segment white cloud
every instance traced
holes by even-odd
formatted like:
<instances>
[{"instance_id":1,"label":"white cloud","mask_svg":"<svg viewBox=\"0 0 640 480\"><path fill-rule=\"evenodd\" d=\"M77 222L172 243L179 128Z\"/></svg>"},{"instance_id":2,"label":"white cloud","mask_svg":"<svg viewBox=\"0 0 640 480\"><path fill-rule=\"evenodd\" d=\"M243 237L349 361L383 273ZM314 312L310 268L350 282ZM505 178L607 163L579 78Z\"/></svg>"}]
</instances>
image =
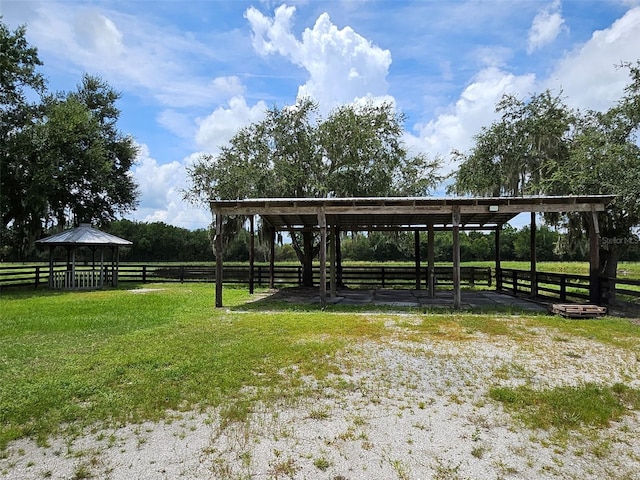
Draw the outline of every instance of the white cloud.
<instances>
[{"instance_id":1,"label":"white cloud","mask_svg":"<svg viewBox=\"0 0 640 480\"><path fill-rule=\"evenodd\" d=\"M223 106L218 108L208 116L202 119L197 119L198 127L195 138L197 143L200 148L208 152L214 153L218 151L219 147L227 143L237 132L242 127L261 120L265 117L267 106L265 102L261 101L249 108L244 97L237 96L230 99L227 108Z\"/></svg>"},{"instance_id":2,"label":"white cloud","mask_svg":"<svg viewBox=\"0 0 640 480\"><path fill-rule=\"evenodd\" d=\"M501 95L508 93L524 98L534 93L539 93L548 88L558 94L562 91L563 96L571 106L583 109L605 110L621 97L624 87L629 81L627 69L616 69L614 65L623 61L634 62L638 59L637 45L640 45L640 6L630 10L608 28L594 33L592 38L575 50L570 52L558 63L550 76L545 79L536 79L534 74L515 75L504 68L487 68L478 73L460 95L459 99L436 118L424 124L415 125L414 130L418 135L408 134L405 139L409 147L415 152L422 151L448 158L452 149L466 151L473 146L473 136L479 133L482 126L488 126L496 119L495 106ZM456 165L445 164L445 173L450 172Z\"/></svg>"},{"instance_id":3,"label":"white cloud","mask_svg":"<svg viewBox=\"0 0 640 480\"><path fill-rule=\"evenodd\" d=\"M555 40L565 26L565 21L561 13L561 7L560 0L556 0L546 7L540 10L534 19L531 27L529 31L528 42L528 53L531 53L549 44Z\"/></svg>"},{"instance_id":4,"label":"white cloud","mask_svg":"<svg viewBox=\"0 0 640 480\"><path fill-rule=\"evenodd\" d=\"M594 32L590 40L578 48L568 53L557 65L543 87L562 90L571 105L582 109L605 110L622 96L624 87L629 81L628 70L615 68L622 62L636 62L640 56L638 49L640 42L640 6L632 9L606 29Z\"/></svg>"},{"instance_id":5,"label":"white cloud","mask_svg":"<svg viewBox=\"0 0 640 480\"><path fill-rule=\"evenodd\" d=\"M181 162L175 161L164 164L160 164L150 156L148 146L139 144L138 160L132 171L135 181L139 184L140 196L140 204L133 215L138 221L153 222L163 222L189 229L204 228L208 226L211 221L209 210L204 206L195 207L182 200L182 191L188 187L186 169L198 154L194 154L186 158Z\"/></svg>"},{"instance_id":6,"label":"white cloud","mask_svg":"<svg viewBox=\"0 0 640 480\"><path fill-rule=\"evenodd\" d=\"M29 21L29 35L42 53L56 57L60 65L69 70L88 71L106 78L117 87L126 87L127 91L134 89L143 90L145 95L153 95L158 102L170 107L185 107L211 105L244 91L239 79L235 77L208 78L195 74L199 63L214 59L217 54L216 50L186 34L168 29L162 26L145 23L141 18L104 8L79 4L75 2L39 2L36 9L37 15Z\"/></svg>"},{"instance_id":7,"label":"white cloud","mask_svg":"<svg viewBox=\"0 0 640 480\"><path fill-rule=\"evenodd\" d=\"M111 20L95 10L87 10L81 12L74 18L73 25L73 33L75 33L78 45L85 46L87 51L98 53L103 57L116 58L123 54L125 50L123 43L123 35Z\"/></svg>"},{"instance_id":8,"label":"white cloud","mask_svg":"<svg viewBox=\"0 0 640 480\"><path fill-rule=\"evenodd\" d=\"M471 82L464 90L455 104L450 106L447 112L443 113L433 120L423 125L414 126L418 133L417 137L407 136L405 140L413 151L425 151L432 155L438 155L444 159L448 158L453 149L464 151L468 150L472 145L472 137L480 132L482 126L488 125L496 118L495 105L504 93L508 93L522 96L530 93L535 83L535 76L531 74L518 76L496 68L490 67L478 73ZM444 167L447 174L453 169L454 165L448 164Z\"/></svg>"},{"instance_id":9,"label":"white cloud","mask_svg":"<svg viewBox=\"0 0 640 480\"><path fill-rule=\"evenodd\" d=\"M299 41L292 32L292 18L296 8L283 5L276 9L272 19L265 16L252 6L245 13L253 31L253 44L256 51L262 55L279 54L309 72L309 80L298 88L298 97L310 96L319 102L321 109L327 110L337 105L351 102L360 97L385 95L388 88L386 78L391 61L391 53L376 46L347 26L340 30L331 21L327 13L320 14L313 28L305 29Z\"/></svg>"}]
</instances>

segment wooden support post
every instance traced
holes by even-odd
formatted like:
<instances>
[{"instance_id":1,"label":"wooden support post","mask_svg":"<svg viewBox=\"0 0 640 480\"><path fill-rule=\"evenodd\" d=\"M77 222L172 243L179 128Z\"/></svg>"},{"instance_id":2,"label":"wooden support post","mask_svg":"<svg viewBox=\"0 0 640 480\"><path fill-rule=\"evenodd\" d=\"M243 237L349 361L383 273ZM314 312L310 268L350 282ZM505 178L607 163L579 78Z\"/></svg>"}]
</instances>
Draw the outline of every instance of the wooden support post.
<instances>
[{"instance_id":1,"label":"wooden support post","mask_svg":"<svg viewBox=\"0 0 640 480\"><path fill-rule=\"evenodd\" d=\"M220 309L223 305L222 296L223 270L223 259L222 236L222 220L223 222L222 214L214 211L215 221L215 228L214 247L216 260L215 279L216 277L215 294L215 307Z\"/></svg>"},{"instance_id":2,"label":"wooden support post","mask_svg":"<svg viewBox=\"0 0 640 480\"><path fill-rule=\"evenodd\" d=\"M454 206L452 216L453 242L453 270L452 274L453 284L453 309L461 309L461 296L460 273L460 238L459 234L461 215L459 206Z\"/></svg>"},{"instance_id":3,"label":"wooden support post","mask_svg":"<svg viewBox=\"0 0 640 480\"><path fill-rule=\"evenodd\" d=\"M76 269L75 271L76 253L76 247L72 247L71 273L70 286L71 290L76 288L75 275Z\"/></svg>"},{"instance_id":4,"label":"wooden support post","mask_svg":"<svg viewBox=\"0 0 640 480\"><path fill-rule=\"evenodd\" d=\"M496 291L502 291L502 280L501 263L500 240L500 236L502 225L497 225L495 232L495 269L496 287Z\"/></svg>"},{"instance_id":5,"label":"wooden support post","mask_svg":"<svg viewBox=\"0 0 640 480\"><path fill-rule=\"evenodd\" d=\"M327 232L326 217L324 208L319 208L317 213L318 219L318 223L320 230L320 249L319 253L320 273L320 300L322 308L326 308L326 298L327 294L326 289L327 278L326 271Z\"/></svg>"},{"instance_id":6,"label":"wooden support post","mask_svg":"<svg viewBox=\"0 0 640 480\"><path fill-rule=\"evenodd\" d=\"M344 284L343 281L342 255L341 246L341 232L339 227L335 227L336 254L336 279L338 288L342 288Z\"/></svg>"},{"instance_id":7,"label":"wooden support post","mask_svg":"<svg viewBox=\"0 0 640 480\"><path fill-rule=\"evenodd\" d=\"M420 290L421 286L420 263L420 231L415 229L414 234L414 247L415 269L415 286L416 290Z\"/></svg>"},{"instance_id":8,"label":"wooden support post","mask_svg":"<svg viewBox=\"0 0 640 480\"><path fill-rule=\"evenodd\" d=\"M533 298L537 297L537 268L536 245L536 213L531 211L530 236L530 283L531 281L530 293Z\"/></svg>"},{"instance_id":9,"label":"wooden support post","mask_svg":"<svg viewBox=\"0 0 640 480\"><path fill-rule=\"evenodd\" d=\"M54 288L54 257L53 253L55 247L51 245L49 247L49 273L48 284L49 288Z\"/></svg>"},{"instance_id":10,"label":"wooden support post","mask_svg":"<svg viewBox=\"0 0 640 480\"><path fill-rule=\"evenodd\" d=\"M590 280L589 295L590 303L598 305L602 302L600 287L600 255L599 251L600 243L600 234L598 217L596 211L592 211L591 216L589 236L590 244L589 252L590 262Z\"/></svg>"},{"instance_id":11,"label":"wooden support post","mask_svg":"<svg viewBox=\"0 0 640 480\"><path fill-rule=\"evenodd\" d=\"M275 287L275 243L276 231L272 228L270 231L270 242L269 247L270 245L269 256L269 288L272 289Z\"/></svg>"},{"instance_id":12,"label":"wooden support post","mask_svg":"<svg viewBox=\"0 0 640 480\"><path fill-rule=\"evenodd\" d=\"M255 241L254 215L250 215L249 218L250 233L249 242L249 293L252 294L254 293L254 263Z\"/></svg>"},{"instance_id":13,"label":"wooden support post","mask_svg":"<svg viewBox=\"0 0 640 480\"><path fill-rule=\"evenodd\" d=\"M428 284L429 298L435 298L435 268L434 264L435 260L435 248L434 229L433 224L428 224L428 269L427 280Z\"/></svg>"},{"instance_id":14,"label":"wooden support post","mask_svg":"<svg viewBox=\"0 0 640 480\"><path fill-rule=\"evenodd\" d=\"M335 226L331 226L330 229L330 297L337 297L336 264L337 242L337 237L338 233Z\"/></svg>"},{"instance_id":15,"label":"wooden support post","mask_svg":"<svg viewBox=\"0 0 640 480\"><path fill-rule=\"evenodd\" d=\"M104 246L101 247L100 264L100 287L103 288L104 286L105 275L104 264ZM146 281L146 276L145 274L143 277L143 283L147 282ZM146 275L146 270L145 269L145 273Z\"/></svg>"}]
</instances>

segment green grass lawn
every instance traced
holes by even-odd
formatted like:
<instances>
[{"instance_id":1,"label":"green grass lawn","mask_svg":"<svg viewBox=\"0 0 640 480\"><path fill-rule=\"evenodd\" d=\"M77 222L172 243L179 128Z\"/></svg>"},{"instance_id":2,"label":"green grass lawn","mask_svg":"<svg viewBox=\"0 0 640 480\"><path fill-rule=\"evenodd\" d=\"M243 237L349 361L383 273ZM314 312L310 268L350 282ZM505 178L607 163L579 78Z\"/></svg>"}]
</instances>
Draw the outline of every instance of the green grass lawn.
<instances>
[{"instance_id":1,"label":"green grass lawn","mask_svg":"<svg viewBox=\"0 0 640 480\"><path fill-rule=\"evenodd\" d=\"M259 388L261 397L301 394L296 389L296 376L307 375L322 378L335 367L332 357L348 342L381 334L382 322L359 317L345 322L342 316L327 316L321 312L235 313L214 309L213 286L200 284L186 286L162 284L144 287L163 289L143 294L134 294L124 289L102 291L53 293L33 290L4 293L0 300L0 450L10 440L24 436L34 436L43 441L61 425L87 426L97 422L119 423L161 418L167 410L224 405L231 417L241 415L251 402L251 395L241 393L242 388L249 385ZM231 307L250 299L246 290L226 289L224 302ZM295 376L287 370L296 365Z\"/></svg>"},{"instance_id":2,"label":"green grass lawn","mask_svg":"<svg viewBox=\"0 0 640 480\"><path fill-rule=\"evenodd\" d=\"M74 432L86 427L115 426L130 422L162 419L168 412L221 407L225 420L243 419L256 401L291 401L309 393L308 378L331 382L331 374L349 370L349 357L340 354L349 346L364 341L386 341L398 333L384 326L389 313L365 313L349 307L331 306L324 312L317 308L297 310L243 308L251 299L246 289L225 289L225 309L214 309L214 287L209 284L146 284L148 292L135 294L125 289L84 292L54 292L28 289L5 292L0 297L0 451L12 440L29 436L45 444L49 435ZM425 315L412 311L421 321L407 327L419 342L430 339L463 341L476 331L486 335L513 335L517 340L520 330L496 319L497 313L472 314L448 313ZM519 321L623 348L636 349L640 339L640 327L625 320L610 318L583 323L542 315L519 316Z\"/></svg>"}]
</instances>

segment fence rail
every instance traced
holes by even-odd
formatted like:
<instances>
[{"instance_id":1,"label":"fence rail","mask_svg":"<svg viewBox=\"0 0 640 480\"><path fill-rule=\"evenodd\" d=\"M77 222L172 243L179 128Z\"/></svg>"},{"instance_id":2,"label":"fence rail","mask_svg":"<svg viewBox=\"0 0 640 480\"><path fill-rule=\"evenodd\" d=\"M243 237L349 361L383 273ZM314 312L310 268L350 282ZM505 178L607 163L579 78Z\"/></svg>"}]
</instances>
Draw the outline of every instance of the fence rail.
<instances>
[{"instance_id":1,"label":"fence rail","mask_svg":"<svg viewBox=\"0 0 640 480\"><path fill-rule=\"evenodd\" d=\"M118 275L118 283L131 282L215 282L215 267L167 264L120 264ZM395 287L416 288L416 270L414 266L400 266L369 265L365 266L342 266L343 283L350 286L365 287ZM0 267L0 287L48 285L49 279L49 266L22 266ZM274 270L274 281L277 286L302 285L302 267L293 265L275 265ZM491 286L492 282L491 268L482 267L461 267L461 282L468 286L481 285ZM249 265L224 265L223 280L225 284L248 284L250 280ZM452 286L452 268L439 266L434 269L435 282L437 286ZM269 266L256 265L253 272L254 284L258 286L269 286ZM54 286L71 285L65 265L57 265L54 269ZM76 285L86 285L88 289L94 280L90 276L90 267L84 268L76 266ZM427 267L420 267L421 287L427 288ZM319 266L314 265L314 282L318 283L320 279Z\"/></svg>"},{"instance_id":2,"label":"fence rail","mask_svg":"<svg viewBox=\"0 0 640 480\"><path fill-rule=\"evenodd\" d=\"M576 302L590 302L590 276L561 273L536 272L534 290L539 298L563 302L571 301ZM617 278L599 277L601 304L624 307L640 307L640 280L623 279ZM526 270L502 269L496 272L496 290L513 295L520 295L531 296L531 272Z\"/></svg>"},{"instance_id":3,"label":"fence rail","mask_svg":"<svg viewBox=\"0 0 640 480\"><path fill-rule=\"evenodd\" d=\"M118 282L142 283L153 282L215 282L215 267L211 265L139 264L123 264L119 267ZM343 283L349 286L371 288L375 287L390 288L398 287L416 288L416 268L412 266L366 265L361 266L345 265L342 269ZM537 272L534 290L539 298L563 302L589 302L589 276L563 273ZM463 284L468 286L481 285L490 287L495 279L496 290L513 295L531 296L531 272L527 270L501 269L493 274L489 267L461 267L460 277ZM601 303L607 305L636 308L640 308L640 280L600 277ZM19 286L41 287L49 284L49 265L27 265L18 266L0 267L0 288ZM275 265L274 270L274 281L277 286L293 286L302 284L302 267L293 265ZM249 265L224 265L223 278L225 284L249 284ZM99 273L90 266L76 266L75 285L87 289L99 286ZM452 267L438 266L434 268L435 285L442 287L452 287ZM253 274L255 286L269 286L269 266L255 265ZM53 281L54 286L71 285L66 265L55 265ZM427 288L427 267L420 267L421 288ZM318 265L314 269L314 282L318 284L320 277ZM104 284L110 283L110 278L104 277Z\"/></svg>"}]
</instances>

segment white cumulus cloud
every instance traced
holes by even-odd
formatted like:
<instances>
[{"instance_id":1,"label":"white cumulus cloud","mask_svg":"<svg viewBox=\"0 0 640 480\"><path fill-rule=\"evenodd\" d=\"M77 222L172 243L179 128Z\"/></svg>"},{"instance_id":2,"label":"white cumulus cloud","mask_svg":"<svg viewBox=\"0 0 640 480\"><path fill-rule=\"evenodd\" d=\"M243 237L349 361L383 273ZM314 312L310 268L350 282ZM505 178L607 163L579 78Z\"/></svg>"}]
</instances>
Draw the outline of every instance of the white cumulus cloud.
<instances>
[{"instance_id":1,"label":"white cumulus cloud","mask_svg":"<svg viewBox=\"0 0 640 480\"><path fill-rule=\"evenodd\" d=\"M412 150L425 151L433 155L437 155L444 159L448 157L453 149L464 151L468 150L472 145L474 135L480 132L482 126L490 124L492 120L496 118L495 107L498 100L506 93L521 96L530 93L535 83L535 76L531 74L518 76L494 67L490 67L483 70L476 75L463 91L457 101L435 119L423 125L416 125L417 137L405 137ZM449 164L445 164L446 174L456 166Z\"/></svg>"},{"instance_id":2,"label":"white cumulus cloud","mask_svg":"<svg viewBox=\"0 0 640 480\"><path fill-rule=\"evenodd\" d=\"M565 26L565 22L561 12L561 5L559 0L555 0L553 3L540 10L534 19L528 35L528 53L531 53L549 44L555 40Z\"/></svg>"},{"instance_id":3,"label":"white cumulus cloud","mask_svg":"<svg viewBox=\"0 0 640 480\"><path fill-rule=\"evenodd\" d=\"M197 154L190 155L181 162L175 161L169 163L161 164L151 157L148 147L143 144L138 146L139 150L136 164L132 170L133 176L139 187L140 195L140 203L135 213L135 218L140 221L151 222L163 222L189 229L206 228L211 221L209 210L205 207L192 206L182 200L182 191L188 187L186 169L193 161Z\"/></svg>"},{"instance_id":4,"label":"white cumulus cloud","mask_svg":"<svg viewBox=\"0 0 640 480\"><path fill-rule=\"evenodd\" d=\"M245 13L253 31L253 44L256 51L262 55L279 54L307 71L309 75L308 81L299 87L298 97L310 96L319 102L321 109L326 110L340 104L352 102L361 97L386 95L388 87L386 77L392 60L390 52L375 45L348 26L341 29L334 25L327 13L320 14L312 28L306 28L298 41L292 30L292 19L296 8L283 5L276 9L273 18L269 18L251 6Z\"/></svg>"},{"instance_id":5,"label":"white cumulus cloud","mask_svg":"<svg viewBox=\"0 0 640 480\"><path fill-rule=\"evenodd\" d=\"M608 28L594 32L590 40L567 54L556 66L549 78L544 84L544 88L551 88L562 91L571 105L582 109L605 110L622 96L624 87L629 81L628 70L615 67L625 62L635 63L640 57L638 46L640 42L640 6L631 9Z\"/></svg>"},{"instance_id":6,"label":"white cumulus cloud","mask_svg":"<svg viewBox=\"0 0 640 480\"><path fill-rule=\"evenodd\" d=\"M197 143L200 148L208 152L214 153L218 151L219 147L225 144L237 133L239 129L251 123L258 122L264 118L267 108L266 102L261 101L250 107L246 102L245 97L237 96L230 99L227 105L219 107L208 116L198 120L198 127L195 138Z\"/></svg>"}]
</instances>

